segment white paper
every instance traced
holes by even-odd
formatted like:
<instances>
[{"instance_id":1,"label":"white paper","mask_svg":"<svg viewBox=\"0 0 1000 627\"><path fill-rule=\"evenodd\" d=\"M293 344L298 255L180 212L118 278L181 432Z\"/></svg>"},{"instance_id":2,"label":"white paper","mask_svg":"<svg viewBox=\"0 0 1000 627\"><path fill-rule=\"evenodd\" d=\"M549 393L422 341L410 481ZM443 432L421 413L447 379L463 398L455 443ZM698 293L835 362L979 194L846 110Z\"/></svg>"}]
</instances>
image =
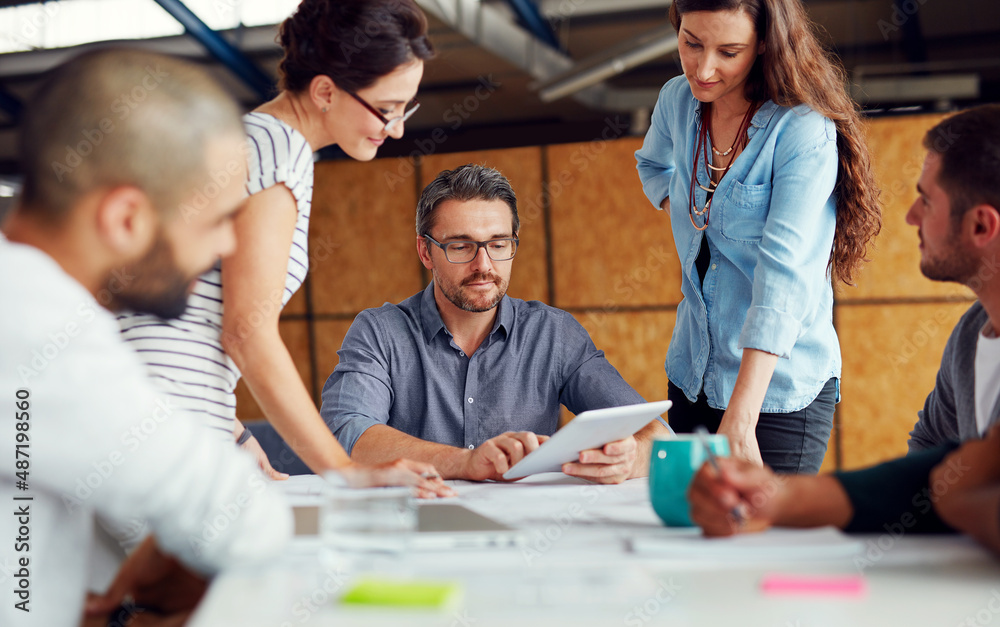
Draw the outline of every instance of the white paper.
<instances>
[{"instance_id":1,"label":"white paper","mask_svg":"<svg viewBox=\"0 0 1000 627\"><path fill-rule=\"evenodd\" d=\"M772 529L759 533L750 533L722 538L709 538L693 533L680 533L670 530L663 534L652 534L633 537L631 541L632 551L641 555L730 562L735 561L776 561L780 562L846 558L850 558L861 553L865 547L861 541L850 537L832 526L813 529Z\"/></svg>"}]
</instances>

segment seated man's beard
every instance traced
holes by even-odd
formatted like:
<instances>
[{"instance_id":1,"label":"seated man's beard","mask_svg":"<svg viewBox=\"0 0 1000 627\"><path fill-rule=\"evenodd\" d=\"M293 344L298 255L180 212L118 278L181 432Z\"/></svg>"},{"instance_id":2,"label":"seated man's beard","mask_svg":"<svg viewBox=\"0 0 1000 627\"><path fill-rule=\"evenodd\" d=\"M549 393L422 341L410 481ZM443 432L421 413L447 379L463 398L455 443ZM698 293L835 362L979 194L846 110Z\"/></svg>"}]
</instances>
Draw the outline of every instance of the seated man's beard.
<instances>
[{"instance_id":1,"label":"seated man's beard","mask_svg":"<svg viewBox=\"0 0 1000 627\"><path fill-rule=\"evenodd\" d=\"M130 268L123 269L119 276L114 276L107 281L107 288L112 294L110 310L128 310L138 313L151 314L164 319L178 319L185 311L192 278L186 277L174 264L173 255L168 242L161 233L146 256Z\"/></svg>"}]
</instances>

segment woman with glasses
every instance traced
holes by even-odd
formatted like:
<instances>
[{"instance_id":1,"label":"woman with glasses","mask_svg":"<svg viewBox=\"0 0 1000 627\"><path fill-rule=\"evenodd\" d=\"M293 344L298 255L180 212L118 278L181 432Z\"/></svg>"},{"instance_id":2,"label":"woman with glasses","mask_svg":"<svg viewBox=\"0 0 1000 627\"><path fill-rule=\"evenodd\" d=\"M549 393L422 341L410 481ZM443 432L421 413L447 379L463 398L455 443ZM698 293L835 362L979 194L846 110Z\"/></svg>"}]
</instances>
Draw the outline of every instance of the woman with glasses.
<instances>
[{"instance_id":1,"label":"woman with glasses","mask_svg":"<svg viewBox=\"0 0 1000 627\"><path fill-rule=\"evenodd\" d=\"M668 13L678 34L683 74L663 86L642 148L636 154L640 178L649 201L669 213L674 240L682 266L682 298L666 361L670 400L669 424L678 432L690 432L698 424L728 436L734 455L784 472L817 473L824 458L839 390L841 354L832 318L834 280L851 285L882 222L877 189L856 105L846 92L844 70L820 47L800 0L675 0Z\"/></svg>"},{"instance_id":2,"label":"woman with glasses","mask_svg":"<svg viewBox=\"0 0 1000 627\"><path fill-rule=\"evenodd\" d=\"M448 493L432 466L403 460L375 468L357 468L323 422L279 334L279 312L304 281L308 268L308 231L313 184L313 151L335 144L356 161L372 160L385 139L402 137L405 122L417 108L415 97L425 62L433 56L425 16L412 0L304 0L293 14L281 24L279 38L285 54L279 66L280 94L244 117L248 138L249 199L235 220L237 251L197 280L183 317L174 323L130 314L119 319L125 338L139 351L175 405L199 414L223 437L236 442L257 456L263 469L277 476L248 430L236 418L235 386L241 375L274 428L313 471L341 470L354 485L416 484L425 495Z\"/></svg>"}]
</instances>

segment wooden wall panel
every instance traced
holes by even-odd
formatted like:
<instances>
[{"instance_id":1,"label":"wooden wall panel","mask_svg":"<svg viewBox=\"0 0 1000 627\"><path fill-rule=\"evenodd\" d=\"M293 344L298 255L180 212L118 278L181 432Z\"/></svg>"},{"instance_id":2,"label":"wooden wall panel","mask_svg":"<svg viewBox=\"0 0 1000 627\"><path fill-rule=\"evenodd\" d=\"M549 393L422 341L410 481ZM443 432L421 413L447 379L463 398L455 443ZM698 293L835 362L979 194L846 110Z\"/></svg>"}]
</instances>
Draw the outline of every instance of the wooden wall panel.
<instances>
[{"instance_id":1,"label":"wooden wall panel","mask_svg":"<svg viewBox=\"0 0 1000 627\"><path fill-rule=\"evenodd\" d=\"M414 171L408 159L382 159L364 163L349 160L317 163L310 233L310 252L314 313L352 313L387 302L399 302L422 288L421 266L415 252L414 224L416 196Z\"/></svg>"},{"instance_id":2,"label":"wooden wall panel","mask_svg":"<svg viewBox=\"0 0 1000 627\"><path fill-rule=\"evenodd\" d=\"M954 326L971 303L863 305L837 305L836 316L844 359L842 387L841 419L844 469L855 469L906 454L908 434L917 420L917 411L922 408L926 397L933 388L943 349Z\"/></svg>"},{"instance_id":3,"label":"wooden wall panel","mask_svg":"<svg viewBox=\"0 0 1000 627\"><path fill-rule=\"evenodd\" d=\"M820 475L838 470L837 465L837 448L836 425L835 423L834 429L828 442L828 445L824 460L820 470Z\"/></svg>"},{"instance_id":4,"label":"wooden wall panel","mask_svg":"<svg viewBox=\"0 0 1000 627\"><path fill-rule=\"evenodd\" d=\"M281 320L279 324L279 332L291 356L308 391L312 394L312 372L311 367L308 323L303 320ZM237 405L237 416L241 421L254 420L267 420L245 383L242 379L238 384L236 389Z\"/></svg>"},{"instance_id":5,"label":"wooden wall panel","mask_svg":"<svg viewBox=\"0 0 1000 627\"><path fill-rule=\"evenodd\" d=\"M421 189L432 181L441 171L472 163L493 167L503 173L508 179L518 199L518 211L520 223L519 248L514 262L511 281L508 292L512 297L547 302L549 290L546 251L546 233L542 199L542 188L541 147L531 147L503 150L456 153L429 156L423 159Z\"/></svg>"},{"instance_id":6,"label":"wooden wall panel","mask_svg":"<svg viewBox=\"0 0 1000 627\"><path fill-rule=\"evenodd\" d=\"M314 351L320 385L337 364L337 352L354 314L365 308L406 299L424 286L421 268L414 251L413 219L418 191L440 171L473 161L498 168L508 176L518 195L523 237L510 290L511 296L548 301L551 289L557 306L570 309L626 379L648 400L667 397L663 363L674 322L673 306L680 300L680 273L667 216L652 209L641 190L632 155L642 141L629 137L615 141L424 156L418 181L410 159L388 159L365 163L347 161L318 163L311 245L313 308L310 312L302 290L287 307L281 329L308 386L311 382L309 351ZM883 190L884 225L870 264L862 271L857 288L839 289L836 319L844 356L843 400L838 409L840 451L844 468L856 468L906 453L906 437L933 382L950 329L972 301L946 302L970 296L963 287L930 282L920 274L916 229L904 223L924 156L921 137L941 116L877 119L868 123L875 168ZM239 416L249 419L261 417L255 403L242 385L239 392ZM838 437L833 434L823 469L835 469ZM547 223L542 192L546 180L551 193ZM307 315L314 316L315 340L310 348Z\"/></svg>"},{"instance_id":7,"label":"wooden wall panel","mask_svg":"<svg viewBox=\"0 0 1000 627\"><path fill-rule=\"evenodd\" d=\"M308 310L306 295L306 289L304 284L292 297L283 309L281 315L284 317L301 316L306 314Z\"/></svg>"},{"instance_id":8,"label":"wooden wall panel","mask_svg":"<svg viewBox=\"0 0 1000 627\"><path fill-rule=\"evenodd\" d=\"M927 280L919 270L920 255L917 228L906 224L905 215L917 196L916 189L926 150L921 146L925 132L942 119L940 114L875 119L869 122L867 126L874 167L882 192L883 226L871 256L871 262L866 265L859 277L856 288L838 287L838 299L842 300L955 296L963 297L972 294L965 288L953 283L938 283Z\"/></svg>"},{"instance_id":9,"label":"wooden wall panel","mask_svg":"<svg viewBox=\"0 0 1000 627\"><path fill-rule=\"evenodd\" d=\"M612 309L638 305L675 305L680 299L680 270L667 216L653 208L643 193L635 166L634 152L641 146L641 138L628 138L610 142L602 141L548 147L549 162L548 177L551 200L553 256L556 305L565 308L583 307Z\"/></svg>"},{"instance_id":10,"label":"wooden wall panel","mask_svg":"<svg viewBox=\"0 0 1000 627\"><path fill-rule=\"evenodd\" d=\"M573 314L590 334L597 348L604 351L609 362L616 368L626 381L648 401L665 400L667 396L667 379L664 367L665 356L675 322L675 311L653 312L629 312L609 313L596 311Z\"/></svg>"}]
</instances>

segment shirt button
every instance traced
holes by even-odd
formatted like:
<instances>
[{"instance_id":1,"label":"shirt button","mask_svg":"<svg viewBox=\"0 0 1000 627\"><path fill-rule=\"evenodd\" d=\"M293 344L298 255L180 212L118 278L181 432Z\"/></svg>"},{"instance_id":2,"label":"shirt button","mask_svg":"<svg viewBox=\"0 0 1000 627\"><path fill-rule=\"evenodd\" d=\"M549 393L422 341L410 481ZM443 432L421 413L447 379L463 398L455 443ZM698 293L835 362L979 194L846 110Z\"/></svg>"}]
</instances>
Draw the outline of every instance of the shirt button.
<instances>
[{"instance_id":1,"label":"shirt button","mask_svg":"<svg viewBox=\"0 0 1000 627\"><path fill-rule=\"evenodd\" d=\"M472 450L476 447L474 445L470 444L469 446L468 444L468 449Z\"/></svg>"},{"instance_id":2,"label":"shirt button","mask_svg":"<svg viewBox=\"0 0 1000 627\"><path fill-rule=\"evenodd\" d=\"M460 356L465 356L465 353L462 351L460 351Z\"/></svg>"},{"instance_id":3,"label":"shirt button","mask_svg":"<svg viewBox=\"0 0 1000 627\"><path fill-rule=\"evenodd\" d=\"M713 270L717 268L717 264L712 264L711 269L713 269Z\"/></svg>"},{"instance_id":4,"label":"shirt button","mask_svg":"<svg viewBox=\"0 0 1000 627\"><path fill-rule=\"evenodd\" d=\"M475 401L474 400L473 397L469 397L467 400L468 403L471 404Z\"/></svg>"}]
</instances>

